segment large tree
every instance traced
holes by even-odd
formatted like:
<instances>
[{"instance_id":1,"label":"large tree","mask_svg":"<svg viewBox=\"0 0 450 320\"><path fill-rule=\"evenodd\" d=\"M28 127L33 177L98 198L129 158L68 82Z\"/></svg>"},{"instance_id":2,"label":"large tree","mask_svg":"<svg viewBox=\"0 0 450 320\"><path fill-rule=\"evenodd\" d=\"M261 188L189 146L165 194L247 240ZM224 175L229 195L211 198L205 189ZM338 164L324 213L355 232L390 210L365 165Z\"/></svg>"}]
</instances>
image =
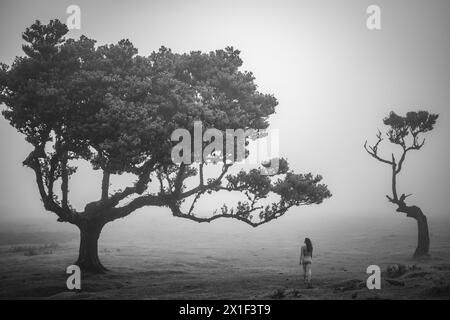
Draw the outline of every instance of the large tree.
<instances>
[{"instance_id":1,"label":"large tree","mask_svg":"<svg viewBox=\"0 0 450 320\"><path fill-rule=\"evenodd\" d=\"M424 257L429 255L430 242L427 218L420 208L414 205L407 205L405 201L410 194L401 193L400 197L397 188L397 179L403 167L404 162L408 153L415 150L419 150L425 145L425 139L420 135L432 130L438 117L438 114L432 114L426 111L419 111L417 112L409 112L404 116L397 115L395 112L391 112L383 121L388 128L385 134L389 141L394 145L400 146L401 152L397 159L393 152L390 158L383 158L379 153L379 148L381 143L384 139L382 134L379 130L377 136L377 142L371 146L365 142L364 147L368 154L377 160L390 166L392 173L392 196L386 195L389 201L397 206L397 212L406 213L406 216L416 220L418 228L418 240L417 247L414 253L414 258Z\"/></svg>"},{"instance_id":2,"label":"large tree","mask_svg":"<svg viewBox=\"0 0 450 320\"><path fill-rule=\"evenodd\" d=\"M154 206L167 207L175 216L199 222L208 222L220 218L234 218L255 227L280 217L294 206L318 204L331 195L326 185L320 183L323 178L309 174L297 174L290 170L286 160L280 158L278 171L267 175L261 168L231 174L229 170L232 165L224 152L218 175L206 177L206 166L213 165L205 159L192 163L173 163L170 153L175 144L170 137L175 129L184 128L193 134L193 122L201 121L205 129L214 128L223 132L227 129L250 129L261 132L268 128L268 117L274 113L277 102L274 96L258 92L251 72L239 71L242 64L239 51L232 48L206 53L195 51L188 54L177 54L164 47L146 57L140 56L130 41L122 40L112 45L96 46L95 41L84 36L77 40L64 38L68 28L56 19L45 25L37 21L23 33L25 56L16 58L11 68L2 63L0 75L0 99L6 106L3 115L26 139L34 148L23 163L34 171L37 185L45 209L55 213L60 221L76 225L80 231L80 245L77 263L84 271L99 272L107 271L98 258L98 238L105 224L124 217L143 207ZM83 211L77 211L69 203L69 182L80 161L86 161L102 173L100 200L87 203ZM246 200L240 201L234 206L226 205L206 216L196 213L195 204L204 194L229 191L245 194ZM136 176L134 184L115 192L110 190L110 177L125 173ZM187 200L193 202L185 209L183 205Z\"/></svg>"}]
</instances>

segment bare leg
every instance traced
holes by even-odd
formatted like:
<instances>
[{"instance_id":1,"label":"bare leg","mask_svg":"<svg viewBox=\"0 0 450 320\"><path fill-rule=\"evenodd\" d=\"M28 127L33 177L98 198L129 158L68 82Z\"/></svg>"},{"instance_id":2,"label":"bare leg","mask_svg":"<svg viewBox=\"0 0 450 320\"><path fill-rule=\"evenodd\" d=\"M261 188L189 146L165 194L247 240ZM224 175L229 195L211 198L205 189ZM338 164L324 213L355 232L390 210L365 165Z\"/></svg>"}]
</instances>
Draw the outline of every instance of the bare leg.
<instances>
[{"instance_id":1,"label":"bare leg","mask_svg":"<svg viewBox=\"0 0 450 320\"><path fill-rule=\"evenodd\" d=\"M307 264L303 263L302 265L303 269L303 276L304 282L306 285L307 279Z\"/></svg>"},{"instance_id":2,"label":"bare leg","mask_svg":"<svg viewBox=\"0 0 450 320\"><path fill-rule=\"evenodd\" d=\"M308 287L311 287L311 283L312 273L311 264L309 263L305 265L304 266L305 272L305 276L306 282L308 285Z\"/></svg>"}]
</instances>

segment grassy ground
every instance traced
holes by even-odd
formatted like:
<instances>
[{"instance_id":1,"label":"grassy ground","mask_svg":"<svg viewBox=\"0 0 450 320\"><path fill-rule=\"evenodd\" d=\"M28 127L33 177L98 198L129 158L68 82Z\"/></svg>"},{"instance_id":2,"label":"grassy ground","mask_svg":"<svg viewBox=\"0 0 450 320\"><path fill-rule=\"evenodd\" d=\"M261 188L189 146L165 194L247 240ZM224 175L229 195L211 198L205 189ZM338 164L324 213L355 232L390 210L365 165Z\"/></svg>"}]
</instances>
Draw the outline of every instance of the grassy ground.
<instances>
[{"instance_id":1,"label":"grassy ground","mask_svg":"<svg viewBox=\"0 0 450 320\"><path fill-rule=\"evenodd\" d=\"M0 248L0 299L26 299L30 298L49 299L446 299L450 298L450 242L445 238L434 239L432 258L417 262L409 258L411 253L411 238L392 235L375 239L362 237L349 239L344 245L340 242L323 244L317 242L313 266L313 289L307 289L302 282L301 268L298 264L298 246L288 241L247 243L234 239L235 245L215 243L187 243L182 239L172 241L170 245L154 242L101 242L100 252L101 260L112 271L103 275L82 275L82 292L71 292L67 290L65 268L76 259L77 243L73 241L57 244L37 244L5 245ZM367 276L366 267L372 264L379 265L384 272L392 264L404 264L407 268L406 273L398 277L383 273L382 290L368 290L365 285Z\"/></svg>"}]
</instances>

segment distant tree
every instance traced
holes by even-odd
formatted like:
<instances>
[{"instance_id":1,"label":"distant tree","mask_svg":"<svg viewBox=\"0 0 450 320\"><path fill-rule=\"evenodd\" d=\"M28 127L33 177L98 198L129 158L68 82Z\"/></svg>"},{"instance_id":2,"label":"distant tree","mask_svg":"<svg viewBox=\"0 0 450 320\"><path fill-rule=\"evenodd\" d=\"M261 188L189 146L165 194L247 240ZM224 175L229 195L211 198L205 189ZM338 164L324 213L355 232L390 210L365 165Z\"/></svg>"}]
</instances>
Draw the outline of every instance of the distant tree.
<instances>
[{"instance_id":1,"label":"distant tree","mask_svg":"<svg viewBox=\"0 0 450 320\"><path fill-rule=\"evenodd\" d=\"M207 179L204 172L205 161L192 164L174 164L171 159L171 151L175 143L171 141L171 133L178 128L185 128L192 132L194 120L202 121L204 128L215 128L223 132L227 129L254 129L261 132L268 127L267 117L274 113L277 102L273 95L258 93L252 73L238 71L242 64L238 51L230 47L209 53L193 52L186 54L177 54L164 47L146 57L139 56L130 41L122 40L113 45L96 46L94 40L82 36L77 40L64 38L68 28L57 20L53 20L46 26L37 21L23 33L25 57L17 57L11 67L2 64L0 75L0 99L7 107L2 114L26 139L34 149L22 163L34 170L37 185L45 209L58 215L58 221L74 224L80 229L80 245L77 263L83 270L97 273L107 271L98 258L98 240L102 229L107 223L126 216L140 208L150 206L168 207L175 216L199 222L209 222L219 218L234 218L255 227L280 217L294 206L318 204L331 195L326 185L320 183L321 176L297 174L289 170L286 160L280 159L278 172L266 176L258 169L226 175L232 164L223 160L219 176ZM82 212L75 210L69 203L69 179L76 171L79 160L89 161L94 170L101 170L102 176L100 199L87 204ZM223 206L209 216L200 216L193 210L196 202L202 195L222 190L238 192L247 196L248 201L241 201L234 207ZM136 182L122 190L111 192L110 187L110 176L125 173L136 175ZM277 201L269 205L258 205L272 193ZM193 198L189 211L184 213L181 204ZM189 188L188 178L197 179L196 185Z\"/></svg>"},{"instance_id":2,"label":"distant tree","mask_svg":"<svg viewBox=\"0 0 450 320\"><path fill-rule=\"evenodd\" d=\"M390 160L383 158L379 155L379 148L380 144L383 140L383 135L379 130L376 136L378 140L373 146L368 146L366 141L364 145L365 150L374 158L379 161L389 165L392 169L392 196L387 195L388 200L397 206L397 212L406 213L406 216L416 220L418 227L418 242L417 247L414 253L414 257L418 258L429 255L429 250L430 242L427 218L418 206L408 206L405 201L410 195L402 194L398 197L397 184L397 178L402 169L407 153L414 150L419 150L424 146L425 140L421 135L432 130L438 118L438 114L431 114L426 111L421 111L417 112L408 112L405 117L400 116L392 111L383 121L385 125L389 127L386 135L389 141L393 144L401 147L401 156L397 159L392 152Z\"/></svg>"}]
</instances>

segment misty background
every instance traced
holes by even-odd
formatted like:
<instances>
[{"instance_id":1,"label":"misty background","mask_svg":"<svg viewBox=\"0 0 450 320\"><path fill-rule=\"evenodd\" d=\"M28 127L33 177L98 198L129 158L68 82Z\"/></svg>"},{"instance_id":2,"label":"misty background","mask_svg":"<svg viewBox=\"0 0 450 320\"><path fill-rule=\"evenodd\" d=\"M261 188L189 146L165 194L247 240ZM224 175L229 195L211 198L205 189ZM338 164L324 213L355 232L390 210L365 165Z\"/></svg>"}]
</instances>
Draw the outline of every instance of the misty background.
<instances>
[{"instance_id":1,"label":"misty background","mask_svg":"<svg viewBox=\"0 0 450 320\"><path fill-rule=\"evenodd\" d=\"M107 225L99 242L144 240L156 243L183 243L188 246L213 241L226 245L230 239L249 243L258 241L295 243L308 236L317 241L338 244L346 238L359 239L360 235L380 237L403 233L415 240L416 222L395 211L395 207L384 198L391 190L390 167L374 160L363 149L364 140L375 143L377 128L384 130L382 120L392 110L402 115L411 110L427 110L440 115L435 130L425 135L427 140L423 149L408 155L398 183L399 193L413 193L407 203L420 206L429 219L433 247L433 234L447 233L450 226L449 204L450 174L450 119L449 112L450 90L450 4L449 0L417 1L345 0L293 1L213 1L209 0L175 1L46 1L2 0L0 6L0 61L10 65L16 56L23 55L21 33L38 18L43 24L56 17L65 23L68 16L65 8L76 3L81 9L81 30L70 30L67 36L77 38L83 34L96 40L98 45L115 43L124 38L130 39L141 55L146 56L163 45L179 53L199 50L207 52L231 45L240 50L244 69L254 72L260 92L274 94L279 102L276 112L270 119L271 129L278 129L280 136L280 155L288 159L291 169L299 173L320 173L334 196L320 205L293 208L281 218L255 229L238 221L219 219L210 224L201 224L172 217L168 209L153 207L140 209L126 218ZM55 214L44 211L31 170L21 164L32 148L24 139L2 116L0 122L0 244L25 241L23 235L34 235L37 241L78 239L76 226L56 222ZM100 197L101 176L86 164L70 179L70 199L73 206L81 211L85 204ZM371 3L381 7L381 30L371 31L366 28L366 9ZM125 187L129 180L114 176L112 189ZM222 197L218 194L207 204L213 209L222 206ZM379 148L388 155L393 150L387 144ZM412 240L411 250L416 246Z\"/></svg>"}]
</instances>

